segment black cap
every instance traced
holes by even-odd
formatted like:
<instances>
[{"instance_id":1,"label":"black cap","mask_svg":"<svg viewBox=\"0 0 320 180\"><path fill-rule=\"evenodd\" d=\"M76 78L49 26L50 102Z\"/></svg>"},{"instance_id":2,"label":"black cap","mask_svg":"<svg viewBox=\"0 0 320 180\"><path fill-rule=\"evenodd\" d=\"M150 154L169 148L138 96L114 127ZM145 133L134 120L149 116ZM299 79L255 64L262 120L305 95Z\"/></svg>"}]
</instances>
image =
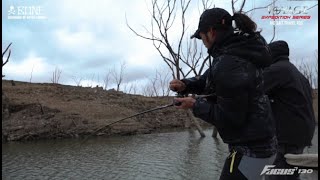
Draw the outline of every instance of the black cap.
<instances>
[{"instance_id":1,"label":"black cap","mask_svg":"<svg viewBox=\"0 0 320 180\"><path fill-rule=\"evenodd\" d=\"M289 56L289 47L287 42L282 40L277 40L279 41L276 41L269 43L269 47L272 55L272 57L274 60L279 56Z\"/></svg>"},{"instance_id":2,"label":"black cap","mask_svg":"<svg viewBox=\"0 0 320 180\"><path fill-rule=\"evenodd\" d=\"M207 31L209 27L213 27L215 29L220 29L225 28L229 26L232 26L232 16L225 10L221 8L211 8L213 9L208 9L204 11L200 17L198 28L195 33L191 36L191 39L195 37L196 38L201 39L200 34L200 32L205 32Z\"/></svg>"},{"instance_id":3,"label":"black cap","mask_svg":"<svg viewBox=\"0 0 320 180\"><path fill-rule=\"evenodd\" d=\"M280 41L275 41L270 43L269 46L272 56L289 56L289 46L287 42L282 40L278 40Z\"/></svg>"}]
</instances>

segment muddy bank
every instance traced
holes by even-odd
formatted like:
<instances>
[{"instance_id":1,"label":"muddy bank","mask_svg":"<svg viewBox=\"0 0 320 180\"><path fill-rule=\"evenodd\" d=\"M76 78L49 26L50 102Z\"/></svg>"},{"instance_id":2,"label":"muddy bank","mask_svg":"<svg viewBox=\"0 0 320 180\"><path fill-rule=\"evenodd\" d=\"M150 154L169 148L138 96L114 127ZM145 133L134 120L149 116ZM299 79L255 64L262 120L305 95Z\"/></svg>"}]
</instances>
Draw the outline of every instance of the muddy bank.
<instances>
[{"instance_id":1,"label":"muddy bank","mask_svg":"<svg viewBox=\"0 0 320 180\"><path fill-rule=\"evenodd\" d=\"M172 97L146 97L139 95L131 95L120 92L112 91L106 91L101 88L92 88L63 85L47 83L37 83L17 82L2 80L2 141L13 141L60 138L76 138L80 136L84 136L93 135L97 129L125 117L150 109L172 103ZM128 135L178 130L188 128L196 128L191 122L187 112L170 107L166 109L155 111L122 121L100 131L97 135L103 136L120 135ZM314 106L316 119L318 122L318 90L314 91ZM199 123L204 128L212 126L200 120Z\"/></svg>"},{"instance_id":2,"label":"muddy bank","mask_svg":"<svg viewBox=\"0 0 320 180\"><path fill-rule=\"evenodd\" d=\"M2 80L2 141L8 141L31 140L39 139L68 138L91 135L99 128L103 126L127 116L159 106L165 105L172 102L172 97L162 97L156 98L125 94L120 92L112 91L106 91L101 88L92 88L71 86L45 83L37 83L15 82ZM171 107L169 108L149 113L117 123L99 132L98 135L128 135L166 131L176 129L195 128L190 122L190 118L184 110L178 110ZM200 121L201 126L206 127L211 126L204 122Z\"/></svg>"}]
</instances>

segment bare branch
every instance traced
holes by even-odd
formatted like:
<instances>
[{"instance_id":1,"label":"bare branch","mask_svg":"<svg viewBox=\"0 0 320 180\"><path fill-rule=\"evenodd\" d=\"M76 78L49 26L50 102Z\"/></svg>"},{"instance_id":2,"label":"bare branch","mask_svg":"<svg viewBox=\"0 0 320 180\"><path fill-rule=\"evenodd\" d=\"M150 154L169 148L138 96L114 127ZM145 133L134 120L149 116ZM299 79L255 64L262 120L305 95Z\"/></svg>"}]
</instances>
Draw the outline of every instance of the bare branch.
<instances>
[{"instance_id":1,"label":"bare branch","mask_svg":"<svg viewBox=\"0 0 320 180\"><path fill-rule=\"evenodd\" d=\"M202 7L203 10L207 9L212 6L212 3L213 1L206 0L202 0L202 4L203 8ZM209 3L210 1L210 5Z\"/></svg>"},{"instance_id":2,"label":"bare branch","mask_svg":"<svg viewBox=\"0 0 320 180\"><path fill-rule=\"evenodd\" d=\"M51 81L53 84L58 84L59 80L60 80L60 76L62 72L62 70L61 70L57 67L56 67L53 73Z\"/></svg>"},{"instance_id":3,"label":"bare branch","mask_svg":"<svg viewBox=\"0 0 320 180\"><path fill-rule=\"evenodd\" d=\"M104 89L107 90L108 88L108 87L110 80L111 73L111 69L109 69L106 74L103 80L104 84Z\"/></svg>"},{"instance_id":4,"label":"bare branch","mask_svg":"<svg viewBox=\"0 0 320 180\"><path fill-rule=\"evenodd\" d=\"M278 1L279 0L273 0L273 2L265 6L254 8L245 12L246 13L250 12L255 10L268 8L268 7Z\"/></svg>"},{"instance_id":5,"label":"bare branch","mask_svg":"<svg viewBox=\"0 0 320 180\"><path fill-rule=\"evenodd\" d=\"M8 63L11 53L11 50L9 50L9 53L5 62L3 64L3 60L2 62L2 66L3 66Z\"/></svg>"},{"instance_id":6,"label":"bare branch","mask_svg":"<svg viewBox=\"0 0 320 180\"><path fill-rule=\"evenodd\" d=\"M236 11L234 6L235 4L234 0L231 0L232 11L233 13L233 15Z\"/></svg>"},{"instance_id":7,"label":"bare branch","mask_svg":"<svg viewBox=\"0 0 320 180\"><path fill-rule=\"evenodd\" d=\"M316 5L312 6L306 10L309 10L317 6L318 6L318 4L314 4Z\"/></svg>"},{"instance_id":8,"label":"bare branch","mask_svg":"<svg viewBox=\"0 0 320 180\"><path fill-rule=\"evenodd\" d=\"M7 47L3 53L2 54L2 58L6 52L9 48L11 46L12 42L7 46Z\"/></svg>"},{"instance_id":9,"label":"bare branch","mask_svg":"<svg viewBox=\"0 0 320 180\"><path fill-rule=\"evenodd\" d=\"M181 46L183 38L184 38L185 32L185 13L188 8L189 4L190 4L191 0L188 0L187 4L185 6L185 1L183 0L181 0L181 4L182 16L181 18L182 22L181 21L182 25L182 31L179 42L178 49L177 58L179 58L178 61L177 59L177 63L179 63L179 60L180 58L181 60L180 54L182 50L181 51L182 46ZM179 80L179 77L178 78Z\"/></svg>"},{"instance_id":10,"label":"bare branch","mask_svg":"<svg viewBox=\"0 0 320 180\"><path fill-rule=\"evenodd\" d=\"M273 42L274 39L276 34L276 30L275 19L273 19L273 23L274 21L273 26L273 35L269 43ZM273 9L275 6L275 0L273 0ZM276 14L274 13L276 12L272 11L273 16Z\"/></svg>"},{"instance_id":11,"label":"bare branch","mask_svg":"<svg viewBox=\"0 0 320 180\"><path fill-rule=\"evenodd\" d=\"M76 84L76 86L80 86L81 85L82 77L78 78L74 76L72 78L73 80Z\"/></svg>"},{"instance_id":12,"label":"bare branch","mask_svg":"<svg viewBox=\"0 0 320 180\"><path fill-rule=\"evenodd\" d=\"M31 84L33 72L34 68L34 66L33 64L30 77L30 81L29 81Z\"/></svg>"},{"instance_id":13,"label":"bare branch","mask_svg":"<svg viewBox=\"0 0 320 180\"><path fill-rule=\"evenodd\" d=\"M239 10L239 12L243 12L242 11L246 2L246 0L243 0L242 4Z\"/></svg>"},{"instance_id":14,"label":"bare branch","mask_svg":"<svg viewBox=\"0 0 320 180\"><path fill-rule=\"evenodd\" d=\"M2 54L2 67L8 62L11 54L11 50L10 48L8 56L5 62L3 62L3 59L5 54L11 45L13 43L11 42L7 47L5 50Z\"/></svg>"},{"instance_id":15,"label":"bare branch","mask_svg":"<svg viewBox=\"0 0 320 180\"><path fill-rule=\"evenodd\" d=\"M126 66L126 62L124 61L120 63L120 68L119 73L116 69L114 65L112 72L111 73L117 86L117 89L115 90L120 91L120 87L124 79L124 73Z\"/></svg>"},{"instance_id":16,"label":"bare branch","mask_svg":"<svg viewBox=\"0 0 320 180\"><path fill-rule=\"evenodd\" d=\"M131 27L128 23L127 21L127 17L126 19L126 23L128 28L134 33L138 36L142 38L150 40L157 41L161 42L161 40L157 39L144 36L138 33L132 28Z\"/></svg>"},{"instance_id":17,"label":"bare branch","mask_svg":"<svg viewBox=\"0 0 320 180\"><path fill-rule=\"evenodd\" d=\"M200 66L200 73L204 68L206 63L203 58L202 47L200 52L197 47L196 40L192 42L187 41L187 45L183 44L187 27L185 17L191 3L191 0L172 0L158 1L160 0L152 0L151 6L148 10L151 16L150 20L150 30L144 27L148 35L149 36L143 35L134 30L129 24L126 18L127 25L132 32L136 35L142 38L150 40L153 42L153 45L160 55L165 63L169 68L173 77L177 79L184 78L192 73L198 76L199 72L198 71ZM179 14L179 18L180 22L174 24L180 26L181 33L177 39L177 44L173 44L173 42L168 38L169 30L172 26L176 18L175 14ZM213 3L208 0L202 0L202 4L205 10Z\"/></svg>"}]
</instances>

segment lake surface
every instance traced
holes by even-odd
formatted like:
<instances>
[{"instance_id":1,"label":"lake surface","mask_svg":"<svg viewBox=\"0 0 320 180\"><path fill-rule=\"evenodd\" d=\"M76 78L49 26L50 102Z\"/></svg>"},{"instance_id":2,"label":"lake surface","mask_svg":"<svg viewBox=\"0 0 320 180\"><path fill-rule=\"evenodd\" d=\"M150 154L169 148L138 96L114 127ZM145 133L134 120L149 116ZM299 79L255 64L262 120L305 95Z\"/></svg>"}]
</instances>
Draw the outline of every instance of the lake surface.
<instances>
[{"instance_id":1,"label":"lake surface","mask_svg":"<svg viewBox=\"0 0 320 180\"><path fill-rule=\"evenodd\" d=\"M78 179L147 180L199 180L218 179L226 156L228 155L227 146L220 138L216 139L211 137L212 129L205 130L206 137L202 139L197 131L188 131L164 133L129 136L115 137L104 137L92 138L85 141L78 139L54 140L27 142L14 142L2 144L2 179L18 180L22 179L26 180L63 179ZM314 146L306 150L309 153L318 153L318 128L317 126L314 141Z\"/></svg>"}]
</instances>

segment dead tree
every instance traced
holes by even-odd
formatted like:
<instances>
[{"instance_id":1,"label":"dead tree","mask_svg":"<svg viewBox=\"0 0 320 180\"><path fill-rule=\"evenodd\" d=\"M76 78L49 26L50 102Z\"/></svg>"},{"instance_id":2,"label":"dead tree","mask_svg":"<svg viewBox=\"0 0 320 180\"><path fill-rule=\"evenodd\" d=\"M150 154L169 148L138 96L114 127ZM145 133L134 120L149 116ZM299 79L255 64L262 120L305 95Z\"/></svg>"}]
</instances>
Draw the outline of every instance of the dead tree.
<instances>
[{"instance_id":1,"label":"dead tree","mask_svg":"<svg viewBox=\"0 0 320 180\"><path fill-rule=\"evenodd\" d=\"M10 47L12 43L10 43L2 54L2 72L3 74L3 67L8 63L11 53L11 49L8 48ZM4 60L4 56L8 49L9 49L9 52L6 60L4 62L3 58ZM6 76L2 74L2 77L2 78Z\"/></svg>"},{"instance_id":2,"label":"dead tree","mask_svg":"<svg viewBox=\"0 0 320 180\"><path fill-rule=\"evenodd\" d=\"M317 78L318 80L318 66L314 67L315 65L314 65L310 62L305 61L305 59L301 59L300 63L297 63L296 66L298 70L302 73L309 82L310 86L314 89L316 89L318 85ZM318 61L316 61L316 64L317 66Z\"/></svg>"},{"instance_id":3,"label":"dead tree","mask_svg":"<svg viewBox=\"0 0 320 180\"><path fill-rule=\"evenodd\" d=\"M87 78L87 85L85 86L92 88L93 86L94 79L95 75L95 73L93 73L91 77L92 78Z\"/></svg>"},{"instance_id":4,"label":"dead tree","mask_svg":"<svg viewBox=\"0 0 320 180\"><path fill-rule=\"evenodd\" d=\"M152 41L153 45L160 55L165 63L170 68L173 78L177 79L181 79L189 76L193 72L195 76L201 74L204 69L200 67L205 66L205 64L207 59L204 59L202 51L198 51L196 44L196 40L191 41L187 40L187 46L184 46L184 42L185 36L187 39L191 38L188 36L186 37L186 30L187 28L185 20L186 12L190 4L191 0L167 0L162 3L158 0L152 0L152 7L149 11L151 16L151 30L144 27L147 32L145 35L138 32L131 27L127 21L127 26L133 33L142 38ZM179 14L180 26L181 31L178 38L178 42L174 44L169 38L171 28L175 23L177 14ZM206 6L208 1L203 1L203 6Z\"/></svg>"},{"instance_id":5,"label":"dead tree","mask_svg":"<svg viewBox=\"0 0 320 180\"><path fill-rule=\"evenodd\" d=\"M142 87L141 88L142 94L145 96L154 97L155 93L152 87L152 83L150 81L148 82Z\"/></svg>"},{"instance_id":6,"label":"dead tree","mask_svg":"<svg viewBox=\"0 0 320 180\"><path fill-rule=\"evenodd\" d=\"M169 80L169 75L170 75L168 71L166 72L162 72L157 70L156 73L156 78L158 79L157 83L158 81L158 88L159 86L158 90L160 91L159 94L160 95L164 97L165 96L169 96L170 90L168 86L168 83L170 79Z\"/></svg>"},{"instance_id":7,"label":"dead tree","mask_svg":"<svg viewBox=\"0 0 320 180\"><path fill-rule=\"evenodd\" d=\"M202 52L202 48L198 49L196 40L191 41L189 36L186 37L187 26L185 21L186 13L189 7L191 0L166 0L162 1L158 0L151 0L151 7L149 10L151 18L151 28L144 27L147 33L143 34L138 32L130 26L126 17L126 22L129 29L136 35L144 39L152 41L153 45L171 71L173 78L178 79L185 78L190 75L198 76L201 75L209 58L205 58ZM169 39L170 30L175 23L177 15L179 15L180 33L176 43ZM240 4L240 8L236 11L235 5L238 0L232 0L231 3L233 12L242 12L247 0L243 0ZM201 12L209 8L213 5L209 0L202 0L201 3L202 7ZM274 3L277 0L273 0Z\"/></svg>"},{"instance_id":8,"label":"dead tree","mask_svg":"<svg viewBox=\"0 0 320 180\"><path fill-rule=\"evenodd\" d=\"M315 87L313 88L318 89L318 48L315 52L315 59L314 72L314 76L315 74L314 79Z\"/></svg>"},{"instance_id":9,"label":"dead tree","mask_svg":"<svg viewBox=\"0 0 320 180\"><path fill-rule=\"evenodd\" d=\"M148 30L145 26L147 33L146 35L139 33L130 26L126 20L127 25L130 30L138 36L144 39L151 40L153 45L160 55L165 63L170 68L172 75L173 79L180 79L185 78L193 72L196 77L201 74L204 68L205 64L208 59L203 57L203 53L201 51L197 51L196 40L191 41L187 39L187 46L184 46L184 41L186 34L186 30L187 28L185 20L186 12L190 4L191 0L168 0L160 2L159 0L152 0L151 6L153 7L149 10L151 17L151 29ZM180 16L180 27L181 31L178 38L178 42L174 44L169 38L170 30L174 24L178 13ZM195 118L191 118L203 138L205 136L201 128L198 124L198 122L193 120ZM207 6L209 1L202 1L204 9Z\"/></svg>"},{"instance_id":10,"label":"dead tree","mask_svg":"<svg viewBox=\"0 0 320 180\"><path fill-rule=\"evenodd\" d=\"M79 78L75 76L72 76L73 81L77 84L75 85L79 87L80 86L81 86L82 77L79 77Z\"/></svg>"},{"instance_id":11,"label":"dead tree","mask_svg":"<svg viewBox=\"0 0 320 180\"><path fill-rule=\"evenodd\" d=\"M114 79L114 83L115 82L117 87L116 91L120 91L120 87L124 79L124 73L126 66L126 62L122 61L124 62L121 62L120 66L120 70L118 72L115 67L115 65L111 73Z\"/></svg>"},{"instance_id":12,"label":"dead tree","mask_svg":"<svg viewBox=\"0 0 320 180\"><path fill-rule=\"evenodd\" d=\"M122 91L128 94L136 94L137 92L137 81L133 81L135 82L127 83L125 84L123 89L125 89Z\"/></svg>"},{"instance_id":13,"label":"dead tree","mask_svg":"<svg viewBox=\"0 0 320 180\"><path fill-rule=\"evenodd\" d=\"M52 74L51 82L54 84L58 84L58 82L59 82L62 71L63 70L60 70L57 66Z\"/></svg>"},{"instance_id":14,"label":"dead tree","mask_svg":"<svg viewBox=\"0 0 320 180\"><path fill-rule=\"evenodd\" d=\"M34 68L34 64L32 67L32 69L30 75L30 79L29 81L31 84L32 80L33 72Z\"/></svg>"},{"instance_id":15,"label":"dead tree","mask_svg":"<svg viewBox=\"0 0 320 180\"><path fill-rule=\"evenodd\" d=\"M157 84L157 79L158 81L157 77L153 78L149 78L150 83L151 87L151 89L155 97L159 97L159 94Z\"/></svg>"},{"instance_id":16,"label":"dead tree","mask_svg":"<svg viewBox=\"0 0 320 180\"><path fill-rule=\"evenodd\" d=\"M143 95L145 95L149 94L153 96L158 97L163 96L161 97L168 96L169 96L170 92L168 85L170 78L170 73L168 70L167 72L163 69L159 70L157 69L154 77L150 77L148 78L148 82L146 85L144 93L145 92L149 92Z\"/></svg>"},{"instance_id":17,"label":"dead tree","mask_svg":"<svg viewBox=\"0 0 320 180\"><path fill-rule=\"evenodd\" d=\"M3 91L2 92L2 120L7 119L7 116L8 118L10 114L9 113L9 100L7 96L5 95ZM12 43L10 43L2 54L2 72L3 74L3 68L9 61L9 60L11 53L11 48L10 50L9 47L10 47ZM8 50L9 49L9 54L8 55L5 61L3 60L4 58L4 56ZM6 76L2 74L2 77L2 78Z\"/></svg>"},{"instance_id":18,"label":"dead tree","mask_svg":"<svg viewBox=\"0 0 320 180\"><path fill-rule=\"evenodd\" d=\"M112 69L108 69L108 70L104 77L103 82L103 86L105 90L107 90L110 82L111 70Z\"/></svg>"}]
</instances>

